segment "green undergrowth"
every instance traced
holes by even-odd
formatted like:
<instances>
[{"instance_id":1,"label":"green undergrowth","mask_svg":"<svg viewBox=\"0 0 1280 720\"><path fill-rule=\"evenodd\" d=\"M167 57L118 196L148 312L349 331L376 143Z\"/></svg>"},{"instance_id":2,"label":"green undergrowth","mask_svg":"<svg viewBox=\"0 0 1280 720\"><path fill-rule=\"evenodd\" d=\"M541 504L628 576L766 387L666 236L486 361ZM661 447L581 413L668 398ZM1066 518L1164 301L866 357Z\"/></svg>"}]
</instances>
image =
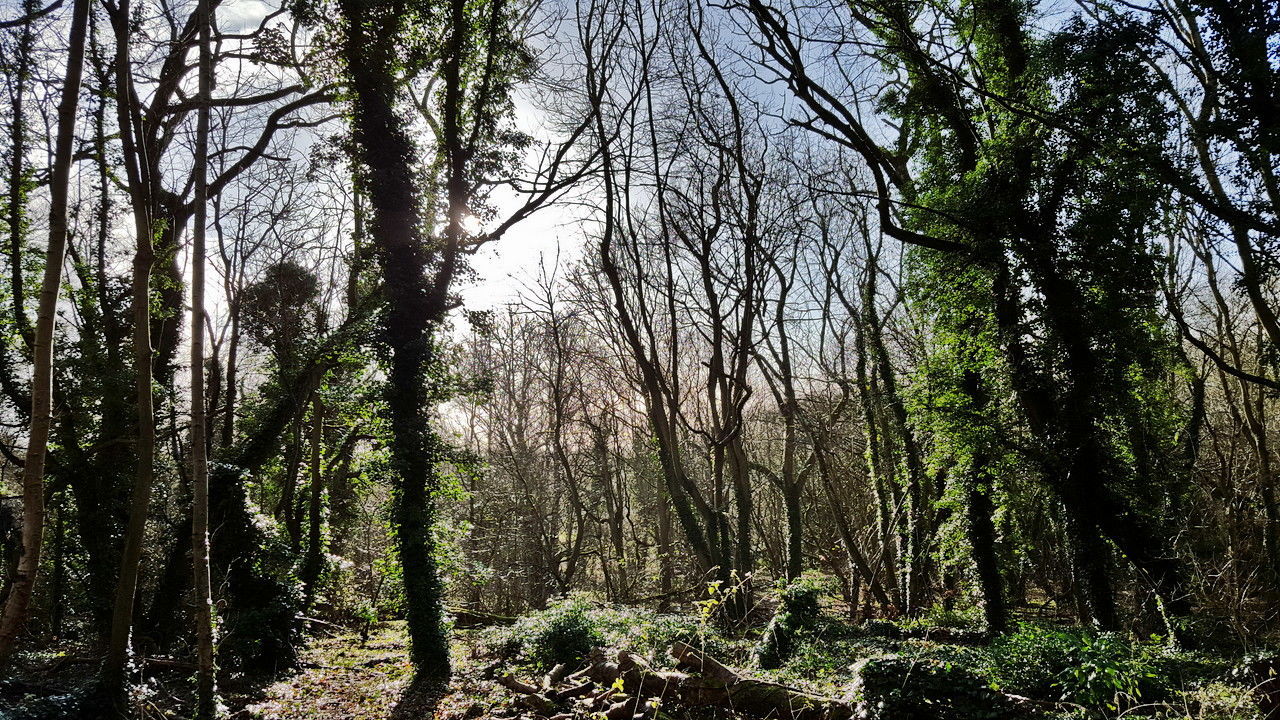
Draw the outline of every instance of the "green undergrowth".
<instances>
[{"instance_id":1,"label":"green undergrowth","mask_svg":"<svg viewBox=\"0 0 1280 720\"><path fill-rule=\"evenodd\" d=\"M481 641L490 651L510 658L514 663L541 671L562 662L570 666L580 665L593 647L605 647L637 653L658 667L669 665L668 650L675 641L686 642L718 657L741 657L744 653L745 641L726 637L718 633L711 624L689 615L665 614L645 609L600 603L585 594L574 594L552 602L546 609L522 616L511 626L489 628L482 633Z\"/></svg>"},{"instance_id":2,"label":"green undergrowth","mask_svg":"<svg viewBox=\"0 0 1280 720\"><path fill-rule=\"evenodd\" d=\"M806 574L792 581L779 583L779 606L754 650L754 659L757 666L764 669L777 669L792 658L802 640L817 629L822 620L821 609L821 598L825 583L820 576Z\"/></svg>"},{"instance_id":3,"label":"green undergrowth","mask_svg":"<svg viewBox=\"0 0 1280 720\"><path fill-rule=\"evenodd\" d=\"M558 663L580 666L593 647L624 649L644 656L657 667L670 666L667 650L677 640L694 644L715 657L759 677L822 694L855 700L866 718L951 718L955 720L1025 717L1100 719L1123 717L1185 718L1191 720L1261 720L1250 682L1236 670L1241 661L1220 656L1177 649L1158 637L1139 639L1043 623L1024 623L1008 634L986 642L962 614L940 612L920 620L853 624L823 609L815 585L808 580L781 588L777 612L769 625L727 635L715 623L696 615L666 614L598 602L583 594L554 601L547 609L521 617L513 626L483 631L481 644L517 666L540 672Z\"/></svg>"},{"instance_id":4,"label":"green undergrowth","mask_svg":"<svg viewBox=\"0 0 1280 720\"><path fill-rule=\"evenodd\" d=\"M1015 631L987 643L973 643L969 634L940 631L926 635L944 639L924 639L912 635L923 630L918 623L868 623L860 627L826 620L800 636L790 658L774 671L756 670L759 675L828 695L847 696L866 702L867 717L905 718L918 717L969 719L1000 717L1106 718L1147 716L1165 718L1262 720L1251 691L1252 683L1233 670L1239 663L1219 656L1173 648L1161 638L1134 640L1116 634L1032 624L1020 625ZM921 707L933 707L936 713L921 715ZM1008 697L1026 698L1026 702L1006 703Z\"/></svg>"}]
</instances>

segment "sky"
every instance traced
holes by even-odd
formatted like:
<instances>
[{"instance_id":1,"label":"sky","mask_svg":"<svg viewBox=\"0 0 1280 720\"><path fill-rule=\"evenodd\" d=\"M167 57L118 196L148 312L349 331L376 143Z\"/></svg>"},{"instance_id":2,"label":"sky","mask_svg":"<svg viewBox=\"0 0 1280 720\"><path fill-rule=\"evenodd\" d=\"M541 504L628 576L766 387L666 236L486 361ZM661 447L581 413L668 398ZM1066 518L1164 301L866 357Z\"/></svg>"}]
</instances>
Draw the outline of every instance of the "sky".
<instances>
[{"instance_id":1,"label":"sky","mask_svg":"<svg viewBox=\"0 0 1280 720\"><path fill-rule=\"evenodd\" d=\"M466 308L477 310L496 309L516 300L523 285L536 277L541 266L567 265L579 256L583 250L585 237L581 220L571 208L561 204L554 204L513 227L504 237L482 249L473 259L472 265L479 275L479 280L459 288Z\"/></svg>"}]
</instances>

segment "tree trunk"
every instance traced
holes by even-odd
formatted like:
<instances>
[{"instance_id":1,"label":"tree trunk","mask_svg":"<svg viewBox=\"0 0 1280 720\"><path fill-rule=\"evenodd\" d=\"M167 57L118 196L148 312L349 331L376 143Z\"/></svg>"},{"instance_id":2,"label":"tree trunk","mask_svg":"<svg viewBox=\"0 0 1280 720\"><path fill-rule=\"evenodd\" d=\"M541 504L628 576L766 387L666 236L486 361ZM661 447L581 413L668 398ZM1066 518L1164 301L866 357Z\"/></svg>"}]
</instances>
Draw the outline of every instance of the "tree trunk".
<instances>
[{"instance_id":1,"label":"tree trunk","mask_svg":"<svg viewBox=\"0 0 1280 720\"><path fill-rule=\"evenodd\" d=\"M233 294L229 304L231 320L228 355L224 376L225 391L225 401L219 446L222 452L228 451L234 442L236 405L238 401L238 359L240 339L240 310L238 301ZM354 300L349 301L354 305Z\"/></svg>"},{"instance_id":2,"label":"tree trunk","mask_svg":"<svg viewBox=\"0 0 1280 720\"><path fill-rule=\"evenodd\" d=\"M884 586L893 600L894 612L900 611L907 604L898 579L898 537L893 531L898 524L901 500L897 486L884 470L885 461L880 438L882 434L872 378L868 374L866 364L867 350L863 331L858 331L855 337L855 350L857 357L855 366L858 391L866 445L866 453L869 479L877 492L877 522L879 531L881 550L879 561L873 570L884 575Z\"/></svg>"},{"instance_id":3,"label":"tree trunk","mask_svg":"<svg viewBox=\"0 0 1280 720\"><path fill-rule=\"evenodd\" d=\"M656 510L657 515L656 546L660 598L658 608L661 613L669 610L673 591L674 570L673 555L673 531L669 501L664 487L655 482Z\"/></svg>"},{"instance_id":4,"label":"tree trunk","mask_svg":"<svg viewBox=\"0 0 1280 720\"><path fill-rule=\"evenodd\" d=\"M994 480L986 468L991 461L989 450L982 446L983 440L978 439L967 465L960 469L960 480L965 493L965 526L980 591L986 628L989 633L1004 633L1008 627L1007 607L996 547ZM989 395L978 372L966 369L962 381L962 391L972 402L974 415L978 417L989 416L991 412Z\"/></svg>"},{"instance_id":5,"label":"tree trunk","mask_svg":"<svg viewBox=\"0 0 1280 720\"><path fill-rule=\"evenodd\" d=\"M190 335L191 399L192 555L196 611L195 615L197 646L197 720L212 720L216 713L216 685L214 655L214 618L210 571L208 429L204 377L206 233L208 196L207 161L209 149L210 101L213 72L210 42L212 16L209 0L198 0L199 50L198 110L195 154L194 221L193 231Z\"/></svg>"},{"instance_id":6,"label":"tree trunk","mask_svg":"<svg viewBox=\"0 0 1280 720\"><path fill-rule=\"evenodd\" d=\"M386 394L392 435L391 447L395 498L393 517L405 587L407 624L412 644L411 658L422 680L442 681L450 675L450 665L433 536L435 469L438 440L433 437L428 414L432 401L428 394L425 375L435 358L431 324L443 315L443 307L432 304L435 295L447 302L447 288L430 287L426 275L430 255L421 231L421 205L413 164L415 148L403 120L395 113L397 35L403 28L403 18L372 6L365 0L341 0L340 7L348 28L344 47L354 104L353 130L372 209L369 233L378 250L387 307L383 336L392 353ZM459 138L461 99L460 53L466 18L463 0L451 0L448 21L451 30L443 72L446 98L443 123L446 137ZM460 238L463 208L458 207L458 192L465 192L465 175L459 175L449 188L450 215L445 240ZM459 153L448 153L450 179L458 172L453 163L466 161Z\"/></svg>"},{"instance_id":7,"label":"tree trunk","mask_svg":"<svg viewBox=\"0 0 1280 720\"><path fill-rule=\"evenodd\" d=\"M1008 627L1008 614L995 545L995 528L993 520L995 505L991 496L993 489L979 485L977 477L967 479L966 499L967 531L981 594L986 628L989 633L1004 633ZM973 468L974 473L981 472L981 468Z\"/></svg>"},{"instance_id":8,"label":"tree trunk","mask_svg":"<svg viewBox=\"0 0 1280 720\"><path fill-rule=\"evenodd\" d=\"M32 80L32 53L34 49L34 33L31 21L22 24L15 50L17 65L14 74L13 118L10 130L11 155L10 162L9 193L7 213L11 303L14 322L25 353L32 351L33 337L29 319L24 306L26 296L23 269L23 259L27 220L28 191L32 186L30 171L26 166L28 147L25 98L27 86ZM23 0L24 14L30 15L39 4L33 0Z\"/></svg>"},{"instance_id":9,"label":"tree trunk","mask_svg":"<svg viewBox=\"0 0 1280 720\"><path fill-rule=\"evenodd\" d=\"M803 519L802 496L803 486L796 482L784 483L784 500L787 524L787 558L786 575L788 579L796 579L804 570L803 556Z\"/></svg>"},{"instance_id":10,"label":"tree trunk","mask_svg":"<svg viewBox=\"0 0 1280 720\"><path fill-rule=\"evenodd\" d=\"M90 0L76 0L73 6L66 71L58 112L58 126L51 180L51 198L48 245L39 301L33 351L34 366L31 393L31 424L23 475L22 556L0 619L0 666L7 662L28 615L30 602L38 573L44 524L44 473L52 416L53 374L53 348L57 306L68 235L67 210L76 116L83 65Z\"/></svg>"},{"instance_id":11,"label":"tree trunk","mask_svg":"<svg viewBox=\"0 0 1280 720\"><path fill-rule=\"evenodd\" d=\"M55 510L53 561L53 573L50 604L50 625L52 634L58 639L62 639L66 608L66 559L65 494L56 495Z\"/></svg>"},{"instance_id":12,"label":"tree trunk","mask_svg":"<svg viewBox=\"0 0 1280 720\"><path fill-rule=\"evenodd\" d=\"M137 136L139 121L131 73L130 34L131 13L128 0L121 0L111 18L116 38L116 80L118 120L135 224L136 246L132 269L133 353L136 401L136 473L115 596L107 656L103 668L103 690L117 698L124 685L138 574L153 481L156 437L152 388L152 365L150 294L150 276L155 257L152 239L154 224L150 215L149 186L144 176L148 166L140 159Z\"/></svg>"},{"instance_id":13,"label":"tree trunk","mask_svg":"<svg viewBox=\"0 0 1280 720\"><path fill-rule=\"evenodd\" d=\"M299 552L301 541L301 513L297 507L297 490L301 468L303 448L302 425L304 411L300 411L299 415L293 422L291 431L292 441L288 444L285 456L285 466L284 481L279 502L275 514L278 519L282 518L291 549L295 553Z\"/></svg>"},{"instance_id":14,"label":"tree trunk","mask_svg":"<svg viewBox=\"0 0 1280 720\"><path fill-rule=\"evenodd\" d=\"M878 376L884 396L881 406L889 411L888 429L901 449L906 471L905 483L908 506L906 536L906 612L910 615L917 615L925 610L930 572L932 539L931 514L922 455L907 417L906 408L899 391L897 377L885 344L881 327L882 321L875 306L877 294L875 278L876 269L874 265L868 269L862 297L864 318L862 324L869 346L864 345L874 360L874 371ZM868 257L877 258L868 239L866 245Z\"/></svg>"},{"instance_id":15,"label":"tree trunk","mask_svg":"<svg viewBox=\"0 0 1280 720\"><path fill-rule=\"evenodd\" d=\"M314 602L318 580L321 572L322 548L323 451L323 430L324 410L318 389L313 399L312 422L310 437L311 453L309 493L308 504L308 541L301 580L304 586L303 610L309 611Z\"/></svg>"},{"instance_id":16,"label":"tree trunk","mask_svg":"<svg viewBox=\"0 0 1280 720\"><path fill-rule=\"evenodd\" d=\"M883 585L859 548L849 523L842 503L835 487L824 448L815 446L815 460L819 466L819 472L830 504L830 508L835 518L838 531L851 567L856 569L862 580L866 583L871 594L882 608L887 608L893 604ZM851 584L857 584L858 580L854 579Z\"/></svg>"}]
</instances>

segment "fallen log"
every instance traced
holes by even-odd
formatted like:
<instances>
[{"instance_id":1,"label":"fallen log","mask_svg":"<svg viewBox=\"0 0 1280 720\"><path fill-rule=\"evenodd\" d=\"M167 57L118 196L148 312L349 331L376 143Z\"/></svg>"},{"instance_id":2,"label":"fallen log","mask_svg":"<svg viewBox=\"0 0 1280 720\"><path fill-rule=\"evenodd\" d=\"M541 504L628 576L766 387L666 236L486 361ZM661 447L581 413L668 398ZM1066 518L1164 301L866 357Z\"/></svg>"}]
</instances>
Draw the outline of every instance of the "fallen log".
<instances>
[{"instance_id":1,"label":"fallen log","mask_svg":"<svg viewBox=\"0 0 1280 720\"><path fill-rule=\"evenodd\" d=\"M532 684L524 682L511 675L502 675L497 678L497 682L504 687L514 692L525 695L536 695L540 693L540 689Z\"/></svg>"},{"instance_id":2,"label":"fallen log","mask_svg":"<svg viewBox=\"0 0 1280 720\"><path fill-rule=\"evenodd\" d=\"M674 703L687 707L722 707L750 717L790 720L848 720L853 714L851 706L839 699L820 696L784 685L747 676L726 666L685 643L675 643L669 652L680 668L698 672L653 670L642 657L623 651L610 660L599 654L584 672L591 679L603 686L611 686L620 679L622 692L632 697L632 712L638 714L643 711L645 698Z\"/></svg>"},{"instance_id":3,"label":"fallen log","mask_svg":"<svg viewBox=\"0 0 1280 720\"><path fill-rule=\"evenodd\" d=\"M663 706L672 705L686 708L715 707L727 709L747 717L783 720L850 720L853 715L852 705L841 700L813 694L788 686L751 677L725 665L685 643L675 643L669 651L679 670L655 670L643 657L626 651L610 653L602 649L592 650L585 668L566 676L559 666L547 674L540 685L523 681L509 675L498 678L499 684L518 694L517 703L551 717L571 701L580 709L600 713L608 720L657 720ZM555 689L558 682L570 683L567 687Z\"/></svg>"},{"instance_id":4,"label":"fallen log","mask_svg":"<svg viewBox=\"0 0 1280 720\"><path fill-rule=\"evenodd\" d=\"M561 681L567 673L567 664L561 663L553 667L543 678L543 688L549 690Z\"/></svg>"},{"instance_id":5,"label":"fallen log","mask_svg":"<svg viewBox=\"0 0 1280 720\"><path fill-rule=\"evenodd\" d=\"M495 625L512 625L517 618L477 610L459 607L445 607L446 612L454 618L454 627L460 629L470 629Z\"/></svg>"},{"instance_id":6,"label":"fallen log","mask_svg":"<svg viewBox=\"0 0 1280 720\"><path fill-rule=\"evenodd\" d=\"M578 684L552 693L552 699L558 702L562 702L590 694L596 686L593 681L588 680Z\"/></svg>"},{"instance_id":7,"label":"fallen log","mask_svg":"<svg viewBox=\"0 0 1280 720\"><path fill-rule=\"evenodd\" d=\"M681 701L690 706L723 705L743 714L763 718L780 718L784 720L847 720L854 715L850 704L838 699L817 695L781 684L749 677L725 665L686 643L676 642L669 652L679 667L699 672L696 682L688 682L689 688L681 693Z\"/></svg>"}]
</instances>

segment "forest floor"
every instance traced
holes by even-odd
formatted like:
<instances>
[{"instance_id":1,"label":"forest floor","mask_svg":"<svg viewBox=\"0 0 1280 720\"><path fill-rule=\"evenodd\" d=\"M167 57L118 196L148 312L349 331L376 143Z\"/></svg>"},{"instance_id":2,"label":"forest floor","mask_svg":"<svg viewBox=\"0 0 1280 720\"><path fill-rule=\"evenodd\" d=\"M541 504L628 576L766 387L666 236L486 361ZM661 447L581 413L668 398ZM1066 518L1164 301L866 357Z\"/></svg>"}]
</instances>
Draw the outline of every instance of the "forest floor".
<instances>
[{"instance_id":1,"label":"forest floor","mask_svg":"<svg viewBox=\"0 0 1280 720\"><path fill-rule=\"evenodd\" d=\"M341 630L309 640L296 671L261 684L222 683L222 697L232 720L679 720L723 718L777 718L778 688L783 689L784 711L795 701L820 703L818 714L785 712L793 717L960 720L990 719L1099 720L1138 716L1184 720L1257 720L1280 718L1280 651L1273 648L1264 655L1180 650L1160 641L1095 634L1045 618L1025 622L1012 634L990 643L970 629L918 622L850 622L830 608L791 630L758 622L726 631L702 614L665 614L574 597L515 620L511 625L453 632L453 680L442 698L410 693L409 642L403 621L375 625L366 636ZM81 653L44 651L23 679L0 679L0 720L81 717L81 710L68 714L76 679L92 678ZM189 716L190 672L177 668L155 671L139 688L139 715L156 720ZM708 690L723 695L726 686L706 661L729 673L729 702L706 702ZM770 636L775 660L762 661ZM655 693L648 683L656 677L664 687ZM619 669L624 666L640 669L634 678ZM679 648L694 650L693 663Z\"/></svg>"},{"instance_id":2,"label":"forest floor","mask_svg":"<svg viewBox=\"0 0 1280 720\"><path fill-rule=\"evenodd\" d=\"M409 641L404 621L380 623L363 639L358 632L339 633L313 640L302 654L301 665L297 671L264 687L241 693L228 693L223 697L230 710L228 720L386 720L400 717L425 720L417 706L407 713L402 705L412 677L412 668L409 662ZM490 684L478 679L484 652L474 630L460 630L453 633L453 660L454 678L448 694L435 703L437 717L463 717L476 703L499 702L501 693Z\"/></svg>"},{"instance_id":3,"label":"forest floor","mask_svg":"<svg viewBox=\"0 0 1280 720\"><path fill-rule=\"evenodd\" d=\"M722 660L738 688L787 689L784 704L815 699L826 705L813 717L956 720L988 719L1099 720L1136 716L1189 720L1260 720L1279 717L1276 661L1242 666L1239 655L1178 650L1158 641L1094 635L1047 620L1034 621L994 644L968 629L881 621L853 624L828 611L786 642L785 657L764 668L758 652L771 632L758 624L724 634L696 615L663 615L640 609L596 604L578 597L518 619L513 626L454 632L452 685L433 707L435 720L654 720L780 717L747 695L731 693L727 703L687 705L706 691L709 666L691 667L688 658L673 660L681 643L691 643L712 662ZM396 710L411 679L404 623L379 625L364 642L354 633L313 640L298 671L263 688L253 698L228 698L238 720L430 720L432 709ZM634 689L617 670L633 659L649 677L684 678L695 694L672 700ZM575 695L573 687L588 677L593 690ZM615 672L612 681L592 674L592 667ZM603 656L588 651L591 647L613 648Z\"/></svg>"},{"instance_id":4,"label":"forest floor","mask_svg":"<svg viewBox=\"0 0 1280 720\"><path fill-rule=\"evenodd\" d=\"M280 680L249 696L240 695L227 698L230 707L240 706L231 717L238 720L384 720L389 717L410 682L412 670L408 657L408 639L403 622L391 622L377 626L363 643L358 633L348 633L315 639L303 654L303 664L296 674Z\"/></svg>"}]
</instances>

